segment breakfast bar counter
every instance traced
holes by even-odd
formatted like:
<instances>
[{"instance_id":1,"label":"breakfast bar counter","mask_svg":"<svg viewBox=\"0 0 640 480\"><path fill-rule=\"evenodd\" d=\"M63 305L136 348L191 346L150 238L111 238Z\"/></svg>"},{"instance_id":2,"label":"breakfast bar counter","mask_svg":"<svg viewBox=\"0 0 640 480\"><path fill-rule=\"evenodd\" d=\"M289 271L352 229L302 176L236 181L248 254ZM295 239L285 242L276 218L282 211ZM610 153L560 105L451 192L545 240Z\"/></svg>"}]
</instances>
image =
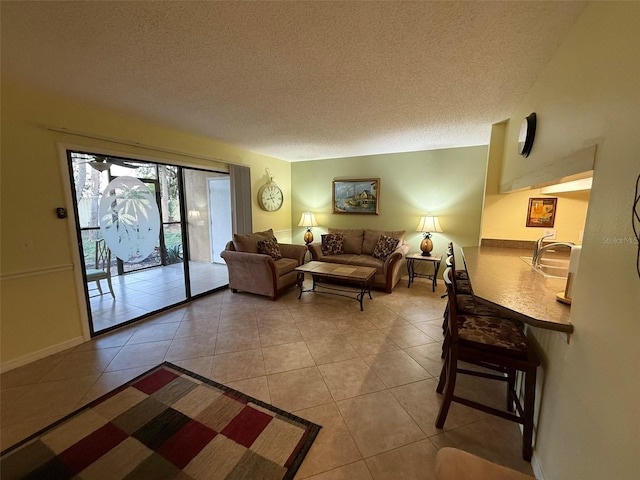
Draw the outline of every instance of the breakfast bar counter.
<instances>
[{"instance_id":1,"label":"breakfast bar counter","mask_svg":"<svg viewBox=\"0 0 640 480\"><path fill-rule=\"evenodd\" d=\"M477 301L494 307L503 312L532 326L568 333L573 333L573 326L570 322L570 306L556 301L556 294L565 290L566 279L548 278L537 272L520 257L532 255L530 250L511 248L480 246L482 247L462 247L464 263L468 272L473 294Z\"/></svg>"}]
</instances>

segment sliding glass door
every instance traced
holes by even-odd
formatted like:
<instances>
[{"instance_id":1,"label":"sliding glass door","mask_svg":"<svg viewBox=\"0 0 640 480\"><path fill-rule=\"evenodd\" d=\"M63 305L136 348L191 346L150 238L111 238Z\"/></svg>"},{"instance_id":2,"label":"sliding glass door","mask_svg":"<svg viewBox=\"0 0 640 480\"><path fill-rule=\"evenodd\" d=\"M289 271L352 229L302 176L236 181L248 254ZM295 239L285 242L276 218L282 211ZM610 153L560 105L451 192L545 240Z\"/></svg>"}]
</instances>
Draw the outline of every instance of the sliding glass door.
<instances>
[{"instance_id":1,"label":"sliding glass door","mask_svg":"<svg viewBox=\"0 0 640 480\"><path fill-rule=\"evenodd\" d=\"M201 170L79 151L67 151L69 169L74 194L78 244L85 274L85 289L92 335L105 332L181 303L192 298L228 286L227 266L219 258L219 250L224 238L231 240L229 178L227 173ZM225 185L227 194L211 195L211 185ZM106 243L108 258L98 255Z\"/></svg>"}]
</instances>

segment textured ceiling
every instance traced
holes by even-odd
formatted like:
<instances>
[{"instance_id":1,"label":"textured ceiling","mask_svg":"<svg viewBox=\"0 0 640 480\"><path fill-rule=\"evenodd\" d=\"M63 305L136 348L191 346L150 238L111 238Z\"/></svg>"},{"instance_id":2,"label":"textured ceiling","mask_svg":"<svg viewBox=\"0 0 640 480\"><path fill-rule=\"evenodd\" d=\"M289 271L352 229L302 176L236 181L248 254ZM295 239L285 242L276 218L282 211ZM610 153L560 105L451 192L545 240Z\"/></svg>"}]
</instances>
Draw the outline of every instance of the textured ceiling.
<instances>
[{"instance_id":1,"label":"textured ceiling","mask_svg":"<svg viewBox=\"0 0 640 480\"><path fill-rule=\"evenodd\" d=\"M488 144L491 124L508 118L516 104L523 98L585 6L585 2L283 2L112 2L9 2L1 1L3 80L19 83L287 160L293 161Z\"/></svg>"}]
</instances>

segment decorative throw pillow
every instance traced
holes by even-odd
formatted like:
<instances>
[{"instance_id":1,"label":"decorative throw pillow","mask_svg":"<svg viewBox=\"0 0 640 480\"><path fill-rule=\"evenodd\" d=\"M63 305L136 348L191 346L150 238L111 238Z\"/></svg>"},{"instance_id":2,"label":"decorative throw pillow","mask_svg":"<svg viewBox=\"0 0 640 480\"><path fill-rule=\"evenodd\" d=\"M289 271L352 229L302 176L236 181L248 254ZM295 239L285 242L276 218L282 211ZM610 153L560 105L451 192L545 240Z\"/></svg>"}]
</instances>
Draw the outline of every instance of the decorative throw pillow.
<instances>
[{"instance_id":1,"label":"decorative throw pillow","mask_svg":"<svg viewBox=\"0 0 640 480\"><path fill-rule=\"evenodd\" d=\"M257 240L272 239L277 242L272 229L261 232L256 232L248 234L233 234L233 243L236 251L250 253L259 253L257 247Z\"/></svg>"},{"instance_id":2,"label":"decorative throw pillow","mask_svg":"<svg viewBox=\"0 0 640 480\"><path fill-rule=\"evenodd\" d=\"M394 252L398 244L399 240L394 238L383 235L381 235L374 249L372 256L381 260L384 261Z\"/></svg>"},{"instance_id":3,"label":"decorative throw pillow","mask_svg":"<svg viewBox=\"0 0 640 480\"><path fill-rule=\"evenodd\" d=\"M323 255L337 255L343 253L343 234L332 233L330 234L324 234L321 236L322 238L321 250Z\"/></svg>"},{"instance_id":4,"label":"decorative throw pillow","mask_svg":"<svg viewBox=\"0 0 640 480\"><path fill-rule=\"evenodd\" d=\"M282 258L282 255L278 244L275 239L266 239L264 240L258 240L257 243L258 253L270 255L274 260L278 260Z\"/></svg>"}]
</instances>

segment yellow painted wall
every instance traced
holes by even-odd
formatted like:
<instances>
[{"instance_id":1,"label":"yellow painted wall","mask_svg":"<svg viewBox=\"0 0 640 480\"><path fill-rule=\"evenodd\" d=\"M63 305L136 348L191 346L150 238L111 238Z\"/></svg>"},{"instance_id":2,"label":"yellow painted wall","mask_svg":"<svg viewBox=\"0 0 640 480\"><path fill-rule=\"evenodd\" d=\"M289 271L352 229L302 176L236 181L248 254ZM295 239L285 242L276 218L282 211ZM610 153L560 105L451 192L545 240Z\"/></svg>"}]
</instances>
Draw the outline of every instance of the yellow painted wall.
<instances>
[{"instance_id":1,"label":"yellow painted wall","mask_svg":"<svg viewBox=\"0 0 640 480\"><path fill-rule=\"evenodd\" d=\"M294 163L292 167L294 236L294 240L301 243L305 229L296 226L303 211L315 212L319 227L313 228L315 241L320 241L320 234L326 233L328 227L343 228L363 228L393 230L406 230L406 240L412 247L412 251L418 251L423 235L415 230L420 218L428 212L438 216L444 233L433 235L434 252L444 254L449 240L461 246L478 245L479 240L483 193L487 162L487 146L472 147L332 159ZM380 198L379 215L332 214L332 182L337 179L380 178Z\"/></svg>"},{"instance_id":2,"label":"yellow painted wall","mask_svg":"<svg viewBox=\"0 0 640 480\"><path fill-rule=\"evenodd\" d=\"M556 231L556 241L567 241L575 243L581 243L580 233L584 230L590 195L590 191L571 192L548 195L541 194L539 189L529 189L500 194L499 189L502 177L502 170L507 127L508 122L501 122L493 126L489 150L489 159L482 225L482 238L489 239L534 240L545 234L545 228L525 226L530 197L557 198L557 206L554 227ZM513 156L512 161L522 164L523 158ZM511 141L507 148L514 148Z\"/></svg>"},{"instance_id":3,"label":"yellow painted wall","mask_svg":"<svg viewBox=\"0 0 640 480\"><path fill-rule=\"evenodd\" d=\"M83 298L78 299L79 264L73 250L75 238L69 225L72 219L62 220L56 218L55 207L64 206L72 213L73 207L67 201L66 172L58 156L58 143L72 144L90 149L99 149L174 162L181 165L208 166L211 162L180 155L169 154L49 131L44 126L62 127L105 137L137 142L166 149L214 158L221 161L251 166L254 230L289 230L291 221L291 188L289 163L134 118L4 83L1 88L2 152L1 255L2 300L1 311L1 361L4 368L7 363L37 357L39 352L49 352L82 338ZM271 170L285 195L285 204L280 211L273 213L262 212L257 203L257 191L266 180L265 167Z\"/></svg>"},{"instance_id":4,"label":"yellow painted wall","mask_svg":"<svg viewBox=\"0 0 640 480\"><path fill-rule=\"evenodd\" d=\"M537 329L531 330L544 350L544 379L535 448L535 461L545 480L631 479L640 478L640 415L640 376L636 374L640 361L640 277L636 269L638 246L632 228L632 211L636 181L640 172L640 2L594 2L589 4L568 36L522 102L518 105L506 126L503 181L519 177L542 165L555 162L595 141L598 145L593 185L589 200L581 259L574 289L571 320L576 328L569 345L563 335ZM539 129L531 156L525 160L517 155L516 144L521 119L533 111L538 114ZM497 206L488 202L485 231L500 231L493 210ZM504 201L521 202L519 195ZM515 207L519 218L524 205ZM574 232L568 231L566 236L569 241Z\"/></svg>"}]
</instances>

